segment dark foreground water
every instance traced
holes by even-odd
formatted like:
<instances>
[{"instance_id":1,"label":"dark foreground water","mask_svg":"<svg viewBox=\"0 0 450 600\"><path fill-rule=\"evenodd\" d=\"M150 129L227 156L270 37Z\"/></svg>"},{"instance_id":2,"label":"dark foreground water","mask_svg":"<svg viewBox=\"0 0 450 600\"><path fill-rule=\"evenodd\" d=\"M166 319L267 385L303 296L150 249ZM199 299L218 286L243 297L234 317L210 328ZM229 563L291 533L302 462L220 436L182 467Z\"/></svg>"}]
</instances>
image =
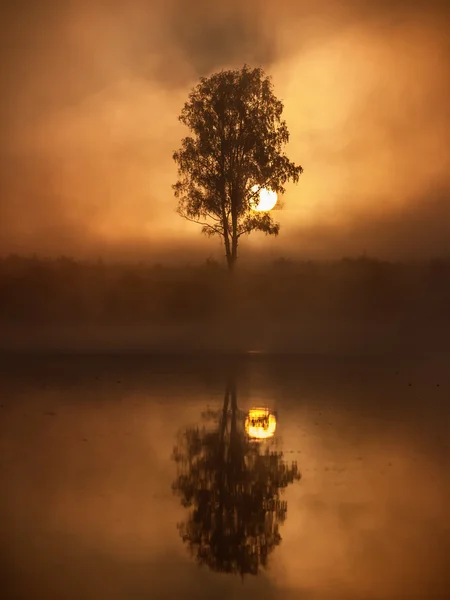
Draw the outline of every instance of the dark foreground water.
<instances>
[{"instance_id":1,"label":"dark foreground water","mask_svg":"<svg viewBox=\"0 0 450 600\"><path fill-rule=\"evenodd\" d=\"M124 600L193 598L332 599L433 599L450 597L450 363L444 359L389 360L306 357L255 356L236 359L133 356L97 357L2 357L0 369L0 522L1 598L34 600ZM235 430L243 445L219 465L216 453L226 382L231 374L236 382L238 414ZM271 443L247 446L240 428L241 411L265 404L277 412L277 432ZM172 460L175 445L179 456L191 452L191 463ZM294 460L302 479L287 476ZM201 427L205 422L212 437L203 439ZM184 542L178 524L188 533Z\"/></svg>"}]
</instances>

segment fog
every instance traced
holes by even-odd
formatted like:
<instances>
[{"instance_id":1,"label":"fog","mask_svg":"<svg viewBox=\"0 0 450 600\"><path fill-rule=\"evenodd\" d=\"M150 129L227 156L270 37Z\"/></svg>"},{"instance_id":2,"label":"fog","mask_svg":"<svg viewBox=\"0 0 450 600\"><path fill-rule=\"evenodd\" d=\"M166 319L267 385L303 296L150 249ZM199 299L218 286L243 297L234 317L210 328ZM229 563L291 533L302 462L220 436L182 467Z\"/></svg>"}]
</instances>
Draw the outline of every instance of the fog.
<instances>
[{"instance_id":1,"label":"fog","mask_svg":"<svg viewBox=\"0 0 450 600\"><path fill-rule=\"evenodd\" d=\"M0 7L0 462L0 575L6 600L221 598L373 600L444 598L448 588L449 523L450 251L450 74L449 1L341 0L158 1L16 0ZM283 100L290 135L288 158L305 169L297 186L287 185L283 210L273 210L282 227L276 239L254 234L240 243L236 270L230 278L220 240L203 238L198 227L178 217L171 186L178 178L172 156L187 133L177 117L199 77L245 64L262 67L273 79L275 95ZM274 452L297 464L302 477L282 490L280 530L266 569L245 579L210 571L218 551L239 562L249 550L259 560L273 512L266 502L274 471L252 480L248 448L273 465ZM184 498L174 497L174 447L183 431L203 431L204 415L222 415L211 445L217 453L186 471ZM189 519L209 537L212 562L200 570L176 527ZM243 424L252 407L267 407L276 419L276 433L258 445ZM223 513L228 511L240 531L226 540Z\"/></svg>"},{"instance_id":2,"label":"fog","mask_svg":"<svg viewBox=\"0 0 450 600\"><path fill-rule=\"evenodd\" d=\"M450 261L399 263L378 261L367 257L337 261L296 262L283 259L265 265L242 263L232 279L221 263L210 260L198 265L171 267L150 263L108 263L100 261L82 262L67 258L51 259L11 257L0 261L0 350L38 350L74 352L210 353L246 353L251 352L336 355L434 355L450 353L449 309L450 305Z\"/></svg>"},{"instance_id":3,"label":"fog","mask_svg":"<svg viewBox=\"0 0 450 600\"><path fill-rule=\"evenodd\" d=\"M277 212L282 228L277 240L255 235L242 244L242 253L260 257L333 258L365 252L383 258L412 258L448 255L450 251L449 181L449 79L448 2L365 2L361 0L306 2L229 2L218 6L205 1L129 2L52 2L36 4L24 1L1 7L1 38L0 251L117 259L196 260L224 255L217 241L203 240L197 227L177 217L171 187L177 177L172 155L186 132L176 119L190 89L202 75L243 64L260 65L274 78L275 94L283 100L290 134L289 157L305 169L298 185L287 187L284 210Z\"/></svg>"}]
</instances>

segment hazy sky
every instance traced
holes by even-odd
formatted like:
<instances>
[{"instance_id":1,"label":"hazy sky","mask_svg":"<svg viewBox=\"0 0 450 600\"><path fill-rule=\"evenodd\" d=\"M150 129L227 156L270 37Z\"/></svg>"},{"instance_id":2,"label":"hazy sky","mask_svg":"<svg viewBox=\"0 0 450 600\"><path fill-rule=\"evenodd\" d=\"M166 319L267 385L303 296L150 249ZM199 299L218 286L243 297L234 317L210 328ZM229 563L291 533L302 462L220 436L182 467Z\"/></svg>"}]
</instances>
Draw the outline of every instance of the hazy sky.
<instances>
[{"instance_id":1,"label":"hazy sky","mask_svg":"<svg viewBox=\"0 0 450 600\"><path fill-rule=\"evenodd\" d=\"M171 185L177 179L172 154L188 131L176 120L188 93L199 77L223 68L262 65L273 78L276 95L283 100L291 138L287 154L305 169L298 185L287 187L285 210L277 213L283 229L277 239L256 235L244 244L254 253L303 257L333 257L364 252L380 256L424 256L450 253L450 113L449 28L450 4L447 0L349 0L229 1L185 0L102 2L78 0L36 2L19 0L0 10L0 67L2 90L0 109L0 251L158 257L162 255L204 257L218 252L218 242L202 239L199 228L177 217Z\"/></svg>"}]
</instances>

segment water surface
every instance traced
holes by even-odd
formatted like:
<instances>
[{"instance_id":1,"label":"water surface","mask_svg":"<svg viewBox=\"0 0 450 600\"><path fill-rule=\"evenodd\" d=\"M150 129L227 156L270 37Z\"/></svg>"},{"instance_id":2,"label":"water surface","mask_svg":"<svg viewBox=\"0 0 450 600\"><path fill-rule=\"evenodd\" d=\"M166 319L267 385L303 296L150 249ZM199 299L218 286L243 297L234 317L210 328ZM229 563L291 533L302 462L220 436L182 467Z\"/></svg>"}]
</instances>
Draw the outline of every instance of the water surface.
<instances>
[{"instance_id":1,"label":"water surface","mask_svg":"<svg viewBox=\"0 0 450 600\"><path fill-rule=\"evenodd\" d=\"M5 599L72 599L247 598L251 593L267 599L356 599L445 598L449 589L448 558L450 551L449 477L450 375L446 359L393 360L269 356L252 355L242 359L133 356L22 356L1 359L0 465L1 567ZM278 531L281 538L254 576L212 571L212 561L200 565L180 536L179 526L191 514L173 488L178 471L172 455L182 433L205 424L202 415L223 410L225 387L230 374L234 376L239 414L262 404L277 412L277 430L270 447L288 467L296 462L301 478L290 481L278 495L286 510Z\"/></svg>"}]
</instances>

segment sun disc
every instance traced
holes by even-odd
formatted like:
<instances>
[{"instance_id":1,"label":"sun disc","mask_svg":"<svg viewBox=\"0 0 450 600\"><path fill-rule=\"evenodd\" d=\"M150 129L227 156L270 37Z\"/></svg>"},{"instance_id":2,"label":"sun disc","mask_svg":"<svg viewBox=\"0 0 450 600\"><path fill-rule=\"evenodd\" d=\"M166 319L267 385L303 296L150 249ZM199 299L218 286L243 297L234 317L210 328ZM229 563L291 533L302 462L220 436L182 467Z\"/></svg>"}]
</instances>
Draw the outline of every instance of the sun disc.
<instances>
[{"instance_id":1,"label":"sun disc","mask_svg":"<svg viewBox=\"0 0 450 600\"><path fill-rule=\"evenodd\" d=\"M273 209L277 202L277 192L273 191L266 188L260 188L256 184L252 189L253 192L257 192L259 188L258 201L253 200L251 203L252 210L260 212L267 212Z\"/></svg>"},{"instance_id":2,"label":"sun disc","mask_svg":"<svg viewBox=\"0 0 450 600\"><path fill-rule=\"evenodd\" d=\"M245 420L245 429L248 436L252 439L257 439L261 440L273 437L276 429L276 418L274 414L267 409L261 408L254 408L249 411Z\"/></svg>"}]
</instances>

